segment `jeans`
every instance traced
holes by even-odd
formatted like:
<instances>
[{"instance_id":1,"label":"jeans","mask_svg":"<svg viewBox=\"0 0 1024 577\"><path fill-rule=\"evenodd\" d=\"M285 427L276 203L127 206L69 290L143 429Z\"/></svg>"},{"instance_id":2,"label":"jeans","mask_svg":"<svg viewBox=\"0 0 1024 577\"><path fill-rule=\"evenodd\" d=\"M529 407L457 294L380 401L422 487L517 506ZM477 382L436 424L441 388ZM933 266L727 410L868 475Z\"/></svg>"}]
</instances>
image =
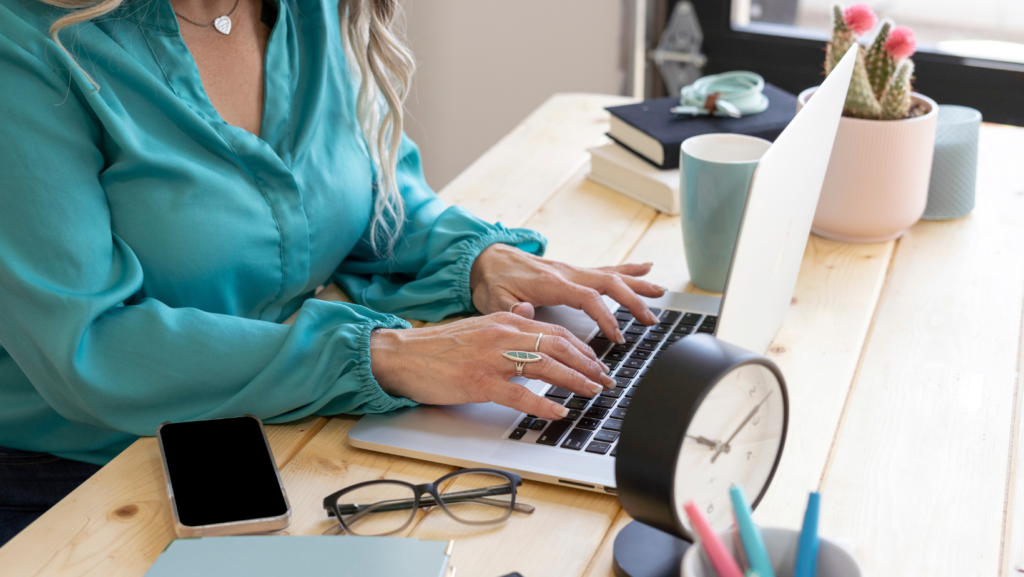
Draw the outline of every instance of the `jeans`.
<instances>
[{"instance_id":1,"label":"jeans","mask_svg":"<svg viewBox=\"0 0 1024 577\"><path fill-rule=\"evenodd\" d=\"M2 546L100 469L100 466L61 458L49 454L30 452L0 447L0 546Z\"/></svg>"}]
</instances>

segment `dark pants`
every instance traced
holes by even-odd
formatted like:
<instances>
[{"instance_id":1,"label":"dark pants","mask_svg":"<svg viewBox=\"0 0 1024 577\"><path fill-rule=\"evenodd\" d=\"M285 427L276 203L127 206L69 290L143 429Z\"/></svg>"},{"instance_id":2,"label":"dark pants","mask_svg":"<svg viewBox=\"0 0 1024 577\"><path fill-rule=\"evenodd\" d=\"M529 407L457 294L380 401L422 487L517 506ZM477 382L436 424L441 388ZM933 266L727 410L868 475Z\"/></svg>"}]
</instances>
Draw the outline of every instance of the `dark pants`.
<instances>
[{"instance_id":1,"label":"dark pants","mask_svg":"<svg viewBox=\"0 0 1024 577\"><path fill-rule=\"evenodd\" d=\"M100 466L56 457L50 454L30 452L0 447L0 547L7 542L100 469Z\"/></svg>"}]
</instances>

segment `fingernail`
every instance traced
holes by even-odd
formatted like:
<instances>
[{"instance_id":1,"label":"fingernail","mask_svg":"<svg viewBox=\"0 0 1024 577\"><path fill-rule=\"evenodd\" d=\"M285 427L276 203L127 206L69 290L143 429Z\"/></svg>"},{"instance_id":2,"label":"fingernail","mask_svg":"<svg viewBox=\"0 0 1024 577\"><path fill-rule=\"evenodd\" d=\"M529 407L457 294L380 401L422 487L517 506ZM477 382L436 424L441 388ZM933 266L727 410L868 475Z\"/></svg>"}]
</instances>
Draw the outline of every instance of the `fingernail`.
<instances>
[{"instance_id":1,"label":"fingernail","mask_svg":"<svg viewBox=\"0 0 1024 577\"><path fill-rule=\"evenodd\" d=\"M560 417L565 418L569 413L569 409L556 403L551 403L554 413Z\"/></svg>"},{"instance_id":2,"label":"fingernail","mask_svg":"<svg viewBox=\"0 0 1024 577\"><path fill-rule=\"evenodd\" d=\"M642 264L644 265L642 266L653 266L654 263L652 262L647 262Z\"/></svg>"},{"instance_id":3,"label":"fingernail","mask_svg":"<svg viewBox=\"0 0 1024 577\"><path fill-rule=\"evenodd\" d=\"M655 287L661 291L663 293L669 292L667 291L670 290L666 287L658 285L655 285Z\"/></svg>"},{"instance_id":4,"label":"fingernail","mask_svg":"<svg viewBox=\"0 0 1024 577\"><path fill-rule=\"evenodd\" d=\"M625 339L623 335L620 330L616 329L614 337L616 337L614 339L617 344L625 344Z\"/></svg>"},{"instance_id":5,"label":"fingernail","mask_svg":"<svg viewBox=\"0 0 1024 577\"><path fill-rule=\"evenodd\" d=\"M588 381L588 387L593 394L597 395L604 391L604 387L595 383Z\"/></svg>"},{"instance_id":6,"label":"fingernail","mask_svg":"<svg viewBox=\"0 0 1024 577\"><path fill-rule=\"evenodd\" d=\"M648 317L651 322L655 324L659 322L657 317L650 311L648 311Z\"/></svg>"},{"instance_id":7,"label":"fingernail","mask_svg":"<svg viewBox=\"0 0 1024 577\"><path fill-rule=\"evenodd\" d=\"M615 381L610 377L606 375L601 375L600 378L601 383L605 386L606 389L610 389L615 387Z\"/></svg>"}]
</instances>

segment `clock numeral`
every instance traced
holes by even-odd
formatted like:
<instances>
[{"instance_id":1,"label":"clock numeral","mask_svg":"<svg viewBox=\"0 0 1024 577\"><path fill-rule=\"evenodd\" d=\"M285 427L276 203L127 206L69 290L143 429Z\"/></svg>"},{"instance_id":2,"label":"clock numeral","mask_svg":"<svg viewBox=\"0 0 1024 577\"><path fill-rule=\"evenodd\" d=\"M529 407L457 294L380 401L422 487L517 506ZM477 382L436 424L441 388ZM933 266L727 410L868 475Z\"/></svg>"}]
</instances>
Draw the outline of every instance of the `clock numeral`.
<instances>
[{"instance_id":1,"label":"clock numeral","mask_svg":"<svg viewBox=\"0 0 1024 577\"><path fill-rule=\"evenodd\" d=\"M711 504L709 504L706 510L708 514L712 514L714 510L714 506L713 503Z\"/></svg>"},{"instance_id":2,"label":"clock numeral","mask_svg":"<svg viewBox=\"0 0 1024 577\"><path fill-rule=\"evenodd\" d=\"M753 456L754 455L752 451L747 451L746 453L746 457L747 461L748 461L752 460Z\"/></svg>"},{"instance_id":3,"label":"clock numeral","mask_svg":"<svg viewBox=\"0 0 1024 577\"><path fill-rule=\"evenodd\" d=\"M751 387L748 392L748 396L753 397L756 393L756 387Z\"/></svg>"},{"instance_id":4,"label":"clock numeral","mask_svg":"<svg viewBox=\"0 0 1024 577\"><path fill-rule=\"evenodd\" d=\"M756 426L759 424L760 420L760 416L756 416L752 421L752 425Z\"/></svg>"}]
</instances>

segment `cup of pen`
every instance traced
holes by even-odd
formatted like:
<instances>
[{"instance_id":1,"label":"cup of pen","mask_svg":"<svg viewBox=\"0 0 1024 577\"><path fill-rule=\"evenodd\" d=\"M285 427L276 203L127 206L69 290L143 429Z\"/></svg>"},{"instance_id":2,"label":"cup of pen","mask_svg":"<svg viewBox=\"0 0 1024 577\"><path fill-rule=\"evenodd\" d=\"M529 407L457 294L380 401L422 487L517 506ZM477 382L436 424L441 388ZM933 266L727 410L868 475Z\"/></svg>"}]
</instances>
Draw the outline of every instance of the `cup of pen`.
<instances>
[{"instance_id":1,"label":"cup of pen","mask_svg":"<svg viewBox=\"0 0 1024 577\"><path fill-rule=\"evenodd\" d=\"M793 577L797 553L797 546L800 539L800 530L783 528L763 527L761 531L765 547L776 577ZM825 538L819 538L815 577L862 577L862 570L854 557L842 547ZM683 557L681 573L682 577L718 577L699 544L694 544ZM739 558L742 549L739 545L738 535L735 530L721 534L721 538L726 547L733 556Z\"/></svg>"}]
</instances>

